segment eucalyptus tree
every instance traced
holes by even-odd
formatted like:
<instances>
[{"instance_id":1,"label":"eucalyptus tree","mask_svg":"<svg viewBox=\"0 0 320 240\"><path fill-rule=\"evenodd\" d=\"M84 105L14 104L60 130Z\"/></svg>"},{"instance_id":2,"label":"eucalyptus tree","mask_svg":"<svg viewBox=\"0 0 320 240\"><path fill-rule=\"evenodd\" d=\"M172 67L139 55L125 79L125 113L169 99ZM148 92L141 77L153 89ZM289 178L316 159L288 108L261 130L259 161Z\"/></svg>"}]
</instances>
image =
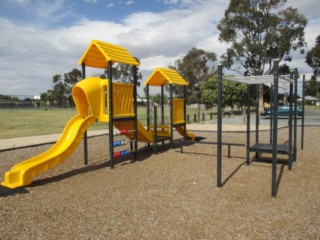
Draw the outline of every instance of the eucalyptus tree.
<instances>
[{"instance_id":1,"label":"eucalyptus tree","mask_svg":"<svg viewBox=\"0 0 320 240\"><path fill-rule=\"evenodd\" d=\"M288 62L292 61L292 52L298 50L303 54L306 44L304 36L304 30L307 24L307 20L305 16L299 13L297 9L292 7L283 8L283 5L288 1L284 0L230 0L229 6L225 11L224 16L220 21L217 27L220 32L218 40L231 44L231 45L222 56L222 64L229 69L236 71L244 75L268 75L273 73L274 59L281 61ZM260 91L260 105L262 108L262 97L263 91Z\"/></svg>"},{"instance_id":2,"label":"eucalyptus tree","mask_svg":"<svg viewBox=\"0 0 320 240\"><path fill-rule=\"evenodd\" d=\"M215 53L196 48L192 48L184 57L175 61L174 64L169 66L169 68L173 69L178 71L185 80L189 82L187 94L188 102L192 103L197 102L200 97L200 89L201 85L205 83L205 81L215 74L216 70L215 65L217 58ZM176 95L181 96L183 95L183 90L180 86L173 89L173 90Z\"/></svg>"}]
</instances>

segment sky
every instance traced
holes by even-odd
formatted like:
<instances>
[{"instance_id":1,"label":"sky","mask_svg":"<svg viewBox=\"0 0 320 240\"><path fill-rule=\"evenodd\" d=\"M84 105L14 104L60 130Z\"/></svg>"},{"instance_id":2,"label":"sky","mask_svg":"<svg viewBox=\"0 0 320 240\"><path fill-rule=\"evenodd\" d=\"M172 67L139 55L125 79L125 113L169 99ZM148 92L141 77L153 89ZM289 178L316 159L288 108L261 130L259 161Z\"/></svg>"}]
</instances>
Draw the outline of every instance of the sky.
<instances>
[{"instance_id":1,"label":"sky","mask_svg":"<svg viewBox=\"0 0 320 240\"><path fill-rule=\"evenodd\" d=\"M139 69L143 76L143 83L156 67L166 67L186 55L190 48L194 47L217 53L218 59L225 52L229 45L218 40L219 32L216 27L229 3L227 0L0 0L0 27L1 31L0 44L0 94L9 95L26 95L30 96L39 95L52 87L52 77L57 74L63 74L69 72L74 68L82 69L77 63L91 41L95 39L121 46L125 48L134 56L140 59ZM308 18L308 24L305 30L305 38L308 50L314 47L316 38L320 33L320 6L317 0L288 0L285 6L291 6L296 8ZM305 62L305 56L298 53L293 53L293 61L288 64L291 68L297 67L300 73L310 76L312 70ZM101 74L101 69L87 68L87 76ZM141 94L142 89L138 89Z\"/></svg>"}]
</instances>

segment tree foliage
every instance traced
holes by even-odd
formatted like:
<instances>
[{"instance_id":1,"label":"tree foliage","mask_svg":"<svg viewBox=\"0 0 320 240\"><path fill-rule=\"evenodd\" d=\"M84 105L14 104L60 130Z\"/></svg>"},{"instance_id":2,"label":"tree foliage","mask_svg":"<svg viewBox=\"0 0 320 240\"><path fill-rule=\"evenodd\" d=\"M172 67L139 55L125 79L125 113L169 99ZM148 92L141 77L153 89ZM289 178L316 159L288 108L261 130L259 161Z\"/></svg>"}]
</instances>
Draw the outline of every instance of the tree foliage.
<instances>
[{"instance_id":1,"label":"tree foliage","mask_svg":"<svg viewBox=\"0 0 320 240\"><path fill-rule=\"evenodd\" d=\"M72 86L82 79L82 75L80 70L74 68L69 72L64 74L62 79L62 75L58 74L54 75L52 79L52 89L47 90L47 92L41 94L40 96L41 100L48 104L52 106L63 107L70 105L73 105L73 101L72 99L71 92Z\"/></svg>"},{"instance_id":2,"label":"tree foliage","mask_svg":"<svg viewBox=\"0 0 320 240\"><path fill-rule=\"evenodd\" d=\"M173 69L179 72L184 79L189 82L188 90L187 92L188 102L191 103L195 102L198 98L198 92L200 85L204 83L208 79L215 74L216 70L214 64L216 61L216 55L215 53L202 50L202 49L193 48L181 59L177 59L174 64L169 66L169 68ZM183 88L178 86L173 88L174 93L179 96L183 96ZM198 86L198 89L195 89L195 86Z\"/></svg>"},{"instance_id":3,"label":"tree foliage","mask_svg":"<svg viewBox=\"0 0 320 240\"><path fill-rule=\"evenodd\" d=\"M219 39L224 42L231 43L231 47L227 49L226 53L222 56L223 60L223 65L230 69L235 65L240 66L251 75L255 75L272 74L273 70L273 63L274 59L289 61L293 60L290 51L300 50L303 54L303 47L306 45L304 37L304 29L307 24L307 20L305 16L299 13L297 9L290 7L284 9L277 13L275 10L284 4L287 0L231 0L223 18L220 21L217 28L220 32ZM240 68L234 68L232 69L241 72Z\"/></svg>"},{"instance_id":4,"label":"tree foliage","mask_svg":"<svg viewBox=\"0 0 320 240\"><path fill-rule=\"evenodd\" d=\"M316 39L316 43L314 47L309 51L307 52L306 59L306 63L311 67L313 71L313 75L316 77L320 76L320 35L318 35Z\"/></svg>"},{"instance_id":5,"label":"tree foliage","mask_svg":"<svg viewBox=\"0 0 320 240\"><path fill-rule=\"evenodd\" d=\"M126 83L133 83L132 65L131 67L131 65L116 63L118 64L113 65L112 70L112 74L113 80ZM139 71L139 69L137 66L137 85L140 86L140 80L141 80L143 76L142 75ZM108 72L107 74L107 70L105 70L104 73L99 77L106 78L107 78Z\"/></svg>"},{"instance_id":6,"label":"tree foliage","mask_svg":"<svg viewBox=\"0 0 320 240\"><path fill-rule=\"evenodd\" d=\"M240 107L242 110L246 103L246 99L247 87L246 85L231 81L222 81L222 107L229 106L233 109L236 106ZM217 104L218 96L218 77L215 75L209 79L202 85L201 90L201 95L202 101L207 107L211 107L214 105L212 104Z\"/></svg>"},{"instance_id":7,"label":"tree foliage","mask_svg":"<svg viewBox=\"0 0 320 240\"><path fill-rule=\"evenodd\" d=\"M320 75L320 35L318 35L316 39L316 41L315 45L311 50L307 52L306 57L306 63L311 67L313 71L313 75L310 80L306 82L306 94L312 96L316 97L320 95L320 82L318 81L317 80Z\"/></svg>"}]
</instances>

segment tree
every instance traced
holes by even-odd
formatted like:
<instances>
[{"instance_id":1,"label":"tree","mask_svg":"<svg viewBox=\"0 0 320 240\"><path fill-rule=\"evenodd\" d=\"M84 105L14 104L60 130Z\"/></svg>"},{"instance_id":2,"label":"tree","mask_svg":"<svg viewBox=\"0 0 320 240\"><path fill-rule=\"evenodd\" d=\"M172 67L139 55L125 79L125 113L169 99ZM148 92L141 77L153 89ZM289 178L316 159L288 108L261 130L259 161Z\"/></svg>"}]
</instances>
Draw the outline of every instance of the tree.
<instances>
[{"instance_id":1,"label":"tree","mask_svg":"<svg viewBox=\"0 0 320 240\"><path fill-rule=\"evenodd\" d=\"M312 75L310 80L306 82L305 90L306 94L307 95L315 97L319 97L318 96L320 93L320 83L315 76L316 75Z\"/></svg>"},{"instance_id":2,"label":"tree","mask_svg":"<svg viewBox=\"0 0 320 240\"><path fill-rule=\"evenodd\" d=\"M237 105L242 111L246 103L247 89L246 85L242 84L232 81L222 81L222 107L229 106L233 109ZM218 77L215 75L206 81L201 88L201 93L202 101L207 107L211 107L215 104L217 104L218 98Z\"/></svg>"},{"instance_id":3,"label":"tree","mask_svg":"<svg viewBox=\"0 0 320 240\"><path fill-rule=\"evenodd\" d=\"M193 48L181 59L176 60L174 64L169 66L169 68L173 69L179 72L183 78L187 80L189 83L187 94L188 100L189 102L194 103L194 100L198 99L198 92L201 85L208 79L215 74L216 70L214 66L216 59L216 55L215 53L202 50L202 49ZM179 87L175 87L173 90L175 94L179 96L183 96L183 88ZM199 89L194 89L196 85Z\"/></svg>"},{"instance_id":4,"label":"tree","mask_svg":"<svg viewBox=\"0 0 320 240\"><path fill-rule=\"evenodd\" d=\"M127 64L116 63L112 68L112 72L113 80L122 82L127 83L133 83L132 66ZM140 86L140 80L141 80L143 76L142 75L139 71L139 69L137 66L137 85ZM107 69L106 71L105 69L104 74L100 75L101 78L107 78Z\"/></svg>"},{"instance_id":5,"label":"tree","mask_svg":"<svg viewBox=\"0 0 320 240\"><path fill-rule=\"evenodd\" d=\"M317 97L320 93L320 82L316 80L320 75L320 35L318 35L316 39L316 43L314 47L309 51L307 52L306 59L306 63L311 67L313 71L313 75L310 80L306 82L306 94L312 96Z\"/></svg>"},{"instance_id":6,"label":"tree","mask_svg":"<svg viewBox=\"0 0 320 240\"><path fill-rule=\"evenodd\" d=\"M74 105L73 102L71 94L71 90L74 84L75 84L82 79L82 75L80 70L76 69L73 69L69 72L64 74L64 78L59 74L54 75L52 79L53 85L52 84L52 89L48 89L46 93L42 93L40 97L42 101L51 105L55 105L59 107Z\"/></svg>"},{"instance_id":7,"label":"tree","mask_svg":"<svg viewBox=\"0 0 320 240\"><path fill-rule=\"evenodd\" d=\"M306 63L311 67L313 71L313 75L316 77L320 76L320 35L318 35L316 39L316 43L314 47L309 51L307 52L306 59Z\"/></svg>"},{"instance_id":8,"label":"tree","mask_svg":"<svg viewBox=\"0 0 320 240\"><path fill-rule=\"evenodd\" d=\"M287 0L231 0L223 18L220 21L217 27L220 32L219 39L224 42L231 43L231 48L227 49L226 53L222 55L222 62L225 67L240 72L247 72L247 75L268 75L273 73L273 69L274 59L288 61L292 61L291 51L295 51L299 49L302 54L306 45L304 37L304 29L307 24L307 20L305 16L299 13L297 9L289 7L277 13L274 11L285 4ZM262 98L263 90L260 90L260 102L261 110L263 105ZM235 64L238 68L232 68Z\"/></svg>"}]
</instances>

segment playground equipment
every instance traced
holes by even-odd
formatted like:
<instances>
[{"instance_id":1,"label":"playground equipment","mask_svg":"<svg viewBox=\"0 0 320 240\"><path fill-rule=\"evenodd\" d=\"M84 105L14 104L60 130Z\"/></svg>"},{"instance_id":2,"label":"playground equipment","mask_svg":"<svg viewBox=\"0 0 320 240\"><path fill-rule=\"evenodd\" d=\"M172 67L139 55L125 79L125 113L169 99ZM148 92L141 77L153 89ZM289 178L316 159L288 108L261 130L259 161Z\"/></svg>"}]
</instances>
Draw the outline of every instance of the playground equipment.
<instances>
[{"instance_id":1,"label":"playground equipment","mask_svg":"<svg viewBox=\"0 0 320 240\"><path fill-rule=\"evenodd\" d=\"M286 76L280 76L278 69L279 61L275 59L274 66L274 76L259 76L237 77L225 77L226 80L236 81L237 82L247 84L247 105L246 109L247 119L246 156L246 162L248 166L250 163L250 154L251 152L255 153L254 159L258 159L264 153L272 154L272 196L276 196L277 192L277 159L278 154L288 155L288 169L291 170L293 162L297 160L297 110L293 111L293 105L297 107L297 82L298 76L297 69L291 74L289 78ZM270 119L270 136L269 143L263 143L259 142L259 84L270 84L272 91L272 115ZM279 83L289 83L290 87L290 93L291 99L290 103L289 126L289 138L287 144L278 144L278 95ZM221 148L223 143L222 140L222 67L220 64L218 67L218 124L217 147L217 186L222 187L221 175L222 163L222 153ZM254 85L256 92L256 100L255 107L256 119L255 140L255 144L251 145L250 140L250 93L251 85ZM304 126L304 116L303 114L302 121L301 148L303 148ZM294 83L294 92L293 89L293 81ZM294 120L294 124L292 124L292 120Z\"/></svg>"},{"instance_id":2,"label":"playground equipment","mask_svg":"<svg viewBox=\"0 0 320 240\"><path fill-rule=\"evenodd\" d=\"M105 122L109 123L109 152L112 168L114 165L114 159L132 153L135 161L137 154L137 142L153 143L156 151L157 142L168 139L173 141L173 133L172 128L174 127L186 138L190 138L194 139L194 135L186 130L185 111L185 99L177 99L173 100L171 90L171 124L166 126L162 125L157 127L157 121L152 125L148 122L147 130L137 119L137 105L136 101L137 91L137 72L136 67L139 63L127 50L119 46L114 45L96 40L93 40L78 63L82 65L83 80L77 83L72 89L72 95L78 112L79 113L68 122L59 140L47 151L37 156L24 161L12 167L10 171L6 172L2 185L11 188L21 187L31 184L33 178L37 175L57 165L65 160L72 154L79 144L82 138L84 139L84 164L88 163L87 148L87 134L86 129L95 122ZM174 83L186 86L188 84L176 71L168 69L156 69L147 82L147 87L150 83L163 85L167 80L170 84ZM133 79L133 84L112 82L112 64L116 62L132 65ZM108 69L108 79L103 79L96 77L85 78L85 66ZM130 149L114 151L117 147L126 145L130 143ZM114 136L125 136L130 140L114 140Z\"/></svg>"}]
</instances>

